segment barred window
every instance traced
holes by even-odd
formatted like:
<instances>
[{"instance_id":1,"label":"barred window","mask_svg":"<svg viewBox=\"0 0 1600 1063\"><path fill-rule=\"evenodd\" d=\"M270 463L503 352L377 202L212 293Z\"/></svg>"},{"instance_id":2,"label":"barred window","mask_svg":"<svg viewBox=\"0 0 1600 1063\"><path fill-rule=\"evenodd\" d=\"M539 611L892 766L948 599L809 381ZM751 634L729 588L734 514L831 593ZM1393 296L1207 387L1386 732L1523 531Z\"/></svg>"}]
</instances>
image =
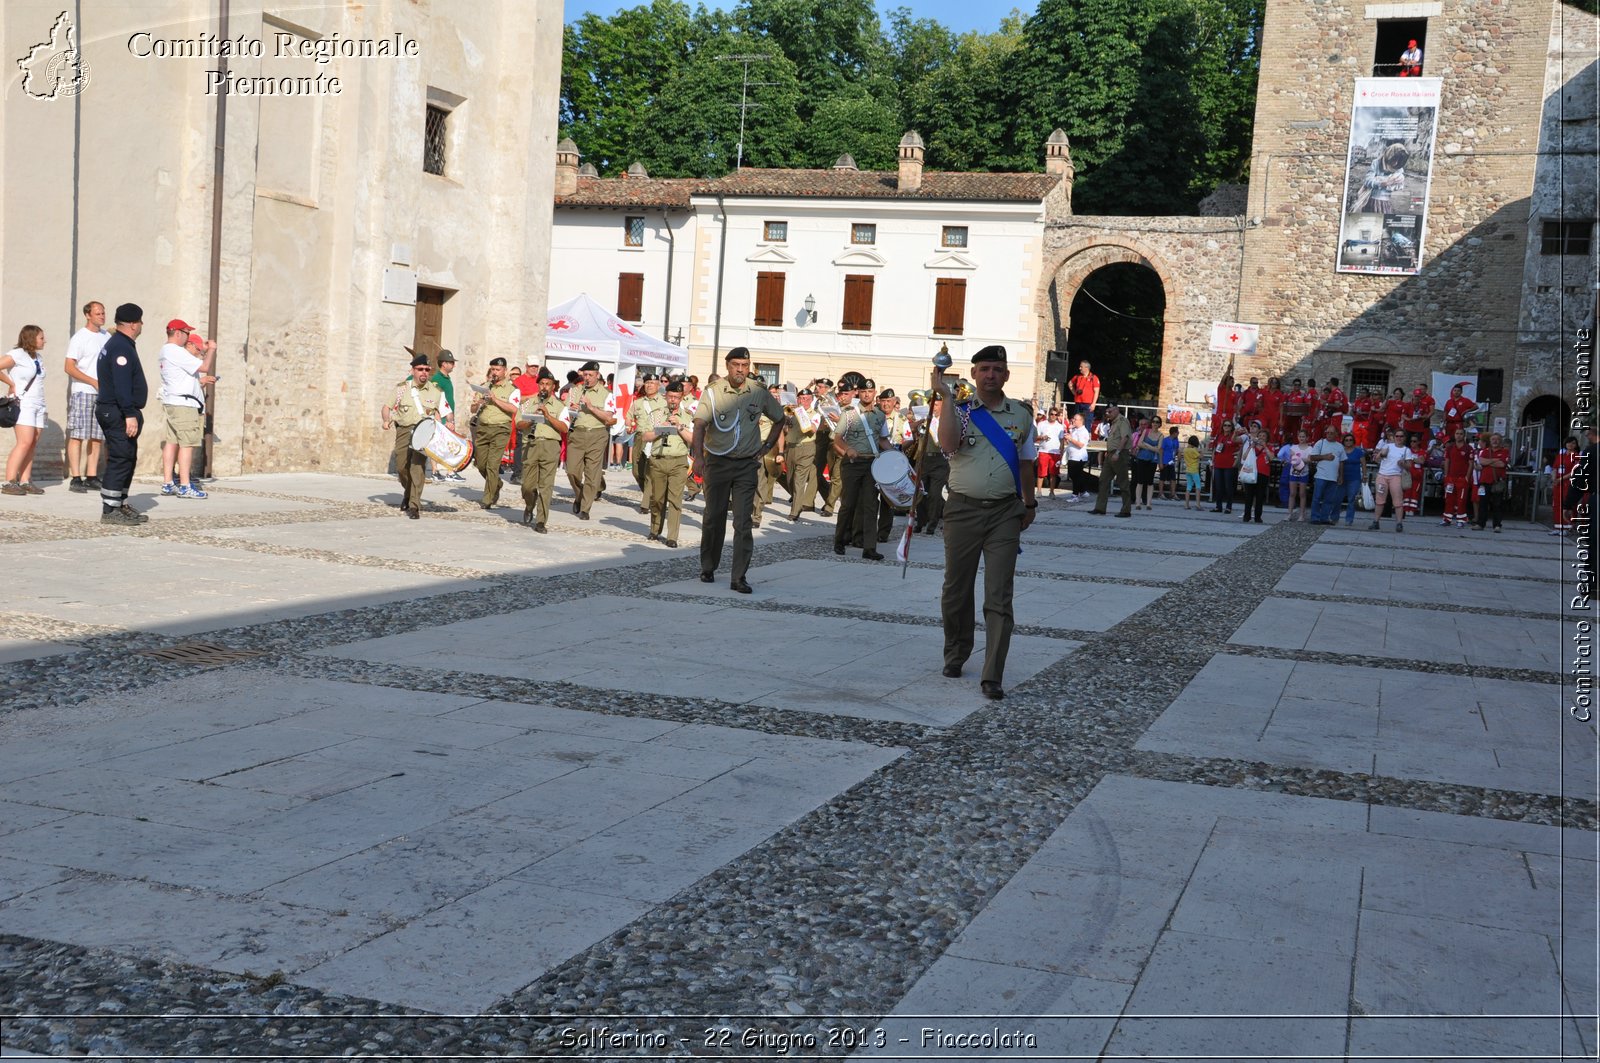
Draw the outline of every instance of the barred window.
<instances>
[{"instance_id":1,"label":"barred window","mask_svg":"<svg viewBox=\"0 0 1600 1063\"><path fill-rule=\"evenodd\" d=\"M1390 370L1383 368L1364 368L1352 367L1350 371L1351 399L1363 393L1374 393L1380 397L1387 395L1389 391Z\"/></svg>"},{"instance_id":2,"label":"barred window","mask_svg":"<svg viewBox=\"0 0 1600 1063\"><path fill-rule=\"evenodd\" d=\"M851 240L852 244L873 245L876 241L876 225L871 223L854 223L851 230Z\"/></svg>"},{"instance_id":3,"label":"barred window","mask_svg":"<svg viewBox=\"0 0 1600 1063\"><path fill-rule=\"evenodd\" d=\"M941 246L948 248L966 248L968 244L968 226L943 226L942 231Z\"/></svg>"},{"instance_id":4,"label":"barred window","mask_svg":"<svg viewBox=\"0 0 1600 1063\"><path fill-rule=\"evenodd\" d=\"M425 172L441 176L445 174L447 133L448 110L431 104L426 107L424 154L424 168Z\"/></svg>"},{"instance_id":5,"label":"barred window","mask_svg":"<svg viewBox=\"0 0 1600 1063\"><path fill-rule=\"evenodd\" d=\"M1543 223L1541 246L1541 255L1564 255L1585 256L1589 254L1591 243L1591 234L1594 224L1593 219L1567 221L1548 220Z\"/></svg>"},{"instance_id":6,"label":"barred window","mask_svg":"<svg viewBox=\"0 0 1600 1063\"><path fill-rule=\"evenodd\" d=\"M768 242L787 242L787 221L769 220L764 223L764 239Z\"/></svg>"},{"instance_id":7,"label":"barred window","mask_svg":"<svg viewBox=\"0 0 1600 1063\"><path fill-rule=\"evenodd\" d=\"M645 227L645 220L643 216L626 216L625 221L625 235L624 242L626 247L642 247L644 243Z\"/></svg>"}]
</instances>

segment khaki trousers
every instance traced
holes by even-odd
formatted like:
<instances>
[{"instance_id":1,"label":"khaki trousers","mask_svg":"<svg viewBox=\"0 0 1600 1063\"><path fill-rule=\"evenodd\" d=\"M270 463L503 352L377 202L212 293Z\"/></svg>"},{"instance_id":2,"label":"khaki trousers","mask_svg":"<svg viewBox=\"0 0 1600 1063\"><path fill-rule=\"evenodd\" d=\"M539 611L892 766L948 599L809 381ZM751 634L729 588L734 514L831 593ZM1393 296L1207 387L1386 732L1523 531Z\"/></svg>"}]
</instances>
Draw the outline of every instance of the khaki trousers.
<instances>
[{"instance_id":1,"label":"khaki trousers","mask_svg":"<svg viewBox=\"0 0 1600 1063\"><path fill-rule=\"evenodd\" d=\"M502 485L500 470L501 459L510 437L510 424L486 425L480 422L474 429L473 433L475 466L486 481L481 504L486 508L494 506L498 499Z\"/></svg>"},{"instance_id":2,"label":"khaki trousers","mask_svg":"<svg viewBox=\"0 0 1600 1063\"><path fill-rule=\"evenodd\" d=\"M941 602L944 633L944 665L961 668L973 651L975 639L975 584L980 558L984 568L985 659L981 680L1001 684L1014 623L1013 598L1015 572L1025 507L1021 499L975 500L952 491L943 513L946 565Z\"/></svg>"},{"instance_id":3,"label":"khaki trousers","mask_svg":"<svg viewBox=\"0 0 1600 1063\"><path fill-rule=\"evenodd\" d=\"M609 430L602 428L574 429L569 432L566 471L575 496L579 513L588 513L601 492L603 471L609 440Z\"/></svg>"},{"instance_id":4,"label":"khaki trousers","mask_svg":"<svg viewBox=\"0 0 1600 1063\"><path fill-rule=\"evenodd\" d=\"M751 516L758 475L759 462L755 457L739 459L706 455L704 467L705 506L703 516L700 561L702 574L714 574L720 563L730 510L734 527L734 538L730 582L738 582L744 579L753 555L753 528Z\"/></svg>"},{"instance_id":5,"label":"khaki trousers","mask_svg":"<svg viewBox=\"0 0 1600 1063\"><path fill-rule=\"evenodd\" d=\"M671 457L655 457L650 460L646 486L646 502L649 512L650 532L672 540L678 540L683 503L683 489L688 477L688 458L684 456Z\"/></svg>"},{"instance_id":6,"label":"khaki trousers","mask_svg":"<svg viewBox=\"0 0 1600 1063\"><path fill-rule=\"evenodd\" d=\"M420 509L422 502L422 492L426 477L426 456L413 450L410 444L415 425L402 426L395 425L396 436L393 457L402 493L402 509Z\"/></svg>"},{"instance_id":7,"label":"khaki trousers","mask_svg":"<svg viewBox=\"0 0 1600 1063\"><path fill-rule=\"evenodd\" d=\"M775 485L779 475L775 453L770 452L759 460L757 486L752 505L752 517L754 521L760 521L764 506L772 504Z\"/></svg>"},{"instance_id":8,"label":"khaki trousers","mask_svg":"<svg viewBox=\"0 0 1600 1063\"><path fill-rule=\"evenodd\" d=\"M533 522L539 524L547 524L557 469L560 463L560 441L552 439L535 438L530 435L524 444L521 488L526 510L533 510Z\"/></svg>"},{"instance_id":9,"label":"khaki trousers","mask_svg":"<svg viewBox=\"0 0 1600 1063\"><path fill-rule=\"evenodd\" d=\"M817 471L815 461L815 443L807 442L789 447L786 451L786 463L789 471L791 491L790 518L797 518L802 512L809 511L814 505L817 489Z\"/></svg>"},{"instance_id":10,"label":"khaki trousers","mask_svg":"<svg viewBox=\"0 0 1600 1063\"><path fill-rule=\"evenodd\" d=\"M1125 451L1114 457L1108 453L1102 456L1099 484L1097 498L1094 508L1096 512L1107 512L1113 479L1121 491L1121 513L1131 513L1132 497L1130 470L1131 455Z\"/></svg>"}]
</instances>

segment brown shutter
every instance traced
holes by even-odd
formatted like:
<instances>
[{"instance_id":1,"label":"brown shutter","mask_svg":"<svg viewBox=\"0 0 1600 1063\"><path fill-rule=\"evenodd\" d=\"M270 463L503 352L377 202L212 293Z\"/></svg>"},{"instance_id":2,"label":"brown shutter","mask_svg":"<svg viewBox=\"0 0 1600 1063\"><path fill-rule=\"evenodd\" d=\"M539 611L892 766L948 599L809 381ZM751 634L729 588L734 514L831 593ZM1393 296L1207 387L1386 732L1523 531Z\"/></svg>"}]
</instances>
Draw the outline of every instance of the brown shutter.
<instances>
[{"instance_id":1,"label":"brown shutter","mask_svg":"<svg viewBox=\"0 0 1600 1063\"><path fill-rule=\"evenodd\" d=\"M636 322L642 320L642 302L644 275L640 273L620 273L618 278L617 315L624 320Z\"/></svg>"},{"instance_id":2,"label":"brown shutter","mask_svg":"<svg viewBox=\"0 0 1600 1063\"><path fill-rule=\"evenodd\" d=\"M966 282L965 278L938 278L936 285L933 333L939 335L962 335L964 327L965 289Z\"/></svg>"},{"instance_id":3,"label":"brown shutter","mask_svg":"<svg viewBox=\"0 0 1600 1063\"><path fill-rule=\"evenodd\" d=\"M869 275L847 275L845 278L842 329L857 331L870 331L872 326L872 311L874 278Z\"/></svg>"},{"instance_id":4,"label":"brown shutter","mask_svg":"<svg viewBox=\"0 0 1600 1063\"><path fill-rule=\"evenodd\" d=\"M783 305L786 274L782 272L764 272L757 273L756 306L754 324L758 326L781 327L784 319Z\"/></svg>"}]
</instances>

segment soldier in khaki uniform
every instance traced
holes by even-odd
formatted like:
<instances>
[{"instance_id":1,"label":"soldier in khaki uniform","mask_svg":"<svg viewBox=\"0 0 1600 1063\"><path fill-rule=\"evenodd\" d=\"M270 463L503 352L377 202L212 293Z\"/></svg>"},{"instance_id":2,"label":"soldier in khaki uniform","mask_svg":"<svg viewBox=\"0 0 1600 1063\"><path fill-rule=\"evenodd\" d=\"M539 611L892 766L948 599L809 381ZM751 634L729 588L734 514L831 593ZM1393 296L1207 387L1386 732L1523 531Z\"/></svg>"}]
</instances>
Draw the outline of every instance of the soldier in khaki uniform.
<instances>
[{"instance_id":1,"label":"soldier in khaki uniform","mask_svg":"<svg viewBox=\"0 0 1600 1063\"><path fill-rule=\"evenodd\" d=\"M648 513L649 509L644 500L648 482L648 460L639 435L642 430L646 439L659 423L666 409L666 402L660 393L660 378L654 371L647 371L639 379L640 393L629 406L625 422L625 430L635 438L629 452L633 474L641 492L640 513Z\"/></svg>"},{"instance_id":2,"label":"soldier in khaki uniform","mask_svg":"<svg viewBox=\"0 0 1600 1063\"><path fill-rule=\"evenodd\" d=\"M784 444L784 431L774 432L774 421L763 414L758 426L758 430L763 439L773 436L777 441L776 446L762 457L759 465L757 485L752 507L752 525L759 528L764 507L772 504L775 488L781 477L781 466ZM787 408L782 406L782 391L777 385L768 387L769 393L787 413Z\"/></svg>"},{"instance_id":3,"label":"soldier in khaki uniform","mask_svg":"<svg viewBox=\"0 0 1600 1063\"><path fill-rule=\"evenodd\" d=\"M816 463L818 428L822 421L814 409L815 396L810 388L799 391L794 408L785 419L783 448L779 456L788 475L791 499L789 517L790 521L798 521L802 513L810 510L814 505L817 488L817 470Z\"/></svg>"},{"instance_id":4,"label":"soldier in khaki uniform","mask_svg":"<svg viewBox=\"0 0 1600 1063\"><path fill-rule=\"evenodd\" d=\"M853 395L857 404L845 408L833 437L836 477L841 489L840 509L834 536L834 553L843 556L848 546L860 546L864 560L882 560L884 556L877 551L878 492L871 474L871 462L885 444L886 421L876 405L873 382L852 371L842 376L839 382L839 393Z\"/></svg>"},{"instance_id":5,"label":"soldier in khaki uniform","mask_svg":"<svg viewBox=\"0 0 1600 1063\"><path fill-rule=\"evenodd\" d=\"M485 481L485 489L480 504L484 510L492 509L498 500L502 484L500 473L501 458L510 439L512 420L517 416L520 394L507 377L507 361L502 357L496 357L489 362L487 385L490 391L486 394L475 393L472 404L474 453L475 465Z\"/></svg>"},{"instance_id":6,"label":"soldier in khaki uniform","mask_svg":"<svg viewBox=\"0 0 1600 1063\"><path fill-rule=\"evenodd\" d=\"M382 408L384 428L393 427L395 433L394 460L403 494L401 506L409 519L419 519L423 487L426 481L426 455L411 448L412 432L420 422L430 418L451 424L453 412L442 390L430 379L433 369L426 354L413 355L410 378L397 384L393 404Z\"/></svg>"},{"instance_id":7,"label":"soldier in khaki uniform","mask_svg":"<svg viewBox=\"0 0 1600 1063\"><path fill-rule=\"evenodd\" d=\"M1106 516L1112 483L1114 479L1121 492L1121 509L1116 515L1120 517L1131 517L1132 493L1130 478L1132 430L1126 417L1121 416L1116 404L1107 404L1101 417L1106 423L1105 449L1101 465L1097 499L1091 514Z\"/></svg>"},{"instance_id":8,"label":"soldier in khaki uniform","mask_svg":"<svg viewBox=\"0 0 1600 1063\"><path fill-rule=\"evenodd\" d=\"M568 441L566 471L575 496L574 511L580 520L589 520L591 507L601 494L610 427L616 423L616 403L609 390L599 381L599 363L590 360L581 367L581 379L568 390L567 403L573 414Z\"/></svg>"},{"instance_id":9,"label":"soldier in khaki uniform","mask_svg":"<svg viewBox=\"0 0 1600 1063\"><path fill-rule=\"evenodd\" d=\"M985 661L980 686L985 698L1003 698L1003 672L1014 624L1013 586L1021 533L1032 524L1038 504L1034 499L1034 413L1027 403L1006 398L1003 388L1009 377L1005 347L991 344L974 354L972 368L976 398L957 405L942 371L934 370L933 387L942 395L948 414L940 417L939 446L950 462L949 497L944 513L946 566L942 597L943 626L945 635L943 676L958 678L975 645L974 587L980 558L984 566ZM986 412L1006 438L1010 454L1003 454L979 426Z\"/></svg>"},{"instance_id":10,"label":"soldier in khaki uniform","mask_svg":"<svg viewBox=\"0 0 1600 1063\"><path fill-rule=\"evenodd\" d=\"M669 548L677 548L683 502L684 486L688 478L688 461L693 430L693 419L681 404L685 385L679 380L666 385L665 409L652 431L652 439L641 444L636 435L636 448L641 445L649 450L649 476L646 486L646 501L650 519L650 541L662 539Z\"/></svg>"},{"instance_id":11,"label":"soldier in khaki uniform","mask_svg":"<svg viewBox=\"0 0 1600 1063\"><path fill-rule=\"evenodd\" d=\"M730 587L738 593L752 593L745 577L753 554L752 510L760 458L775 447L784 416L783 406L758 382L749 379L750 357L747 347L732 347L725 357L726 376L705 388L696 411L692 451L692 472L704 477L705 501L700 559L702 582L714 582L714 572L720 563L730 505L734 524L734 541ZM757 430L763 414L773 422L773 429L765 440Z\"/></svg>"},{"instance_id":12,"label":"soldier in khaki uniform","mask_svg":"<svg viewBox=\"0 0 1600 1063\"><path fill-rule=\"evenodd\" d=\"M556 394L556 379L548 369L540 368L537 377L539 392L520 403L518 417L523 433L523 471L521 486L525 506L523 524L532 524L535 532L546 533L556 473L560 460L561 443L569 429L566 421L567 407Z\"/></svg>"}]
</instances>

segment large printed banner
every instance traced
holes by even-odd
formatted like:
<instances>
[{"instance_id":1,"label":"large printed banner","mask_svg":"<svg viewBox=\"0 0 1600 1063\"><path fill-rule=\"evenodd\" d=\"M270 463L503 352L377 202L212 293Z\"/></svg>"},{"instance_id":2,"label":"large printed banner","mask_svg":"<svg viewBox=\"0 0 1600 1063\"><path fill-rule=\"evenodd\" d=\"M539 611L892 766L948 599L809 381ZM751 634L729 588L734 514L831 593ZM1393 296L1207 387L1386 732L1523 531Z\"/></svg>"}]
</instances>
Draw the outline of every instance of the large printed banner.
<instances>
[{"instance_id":1,"label":"large printed banner","mask_svg":"<svg viewBox=\"0 0 1600 1063\"><path fill-rule=\"evenodd\" d=\"M1356 80L1337 267L1338 272L1412 275L1420 270L1441 80L1437 78L1365 78Z\"/></svg>"}]
</instances>

